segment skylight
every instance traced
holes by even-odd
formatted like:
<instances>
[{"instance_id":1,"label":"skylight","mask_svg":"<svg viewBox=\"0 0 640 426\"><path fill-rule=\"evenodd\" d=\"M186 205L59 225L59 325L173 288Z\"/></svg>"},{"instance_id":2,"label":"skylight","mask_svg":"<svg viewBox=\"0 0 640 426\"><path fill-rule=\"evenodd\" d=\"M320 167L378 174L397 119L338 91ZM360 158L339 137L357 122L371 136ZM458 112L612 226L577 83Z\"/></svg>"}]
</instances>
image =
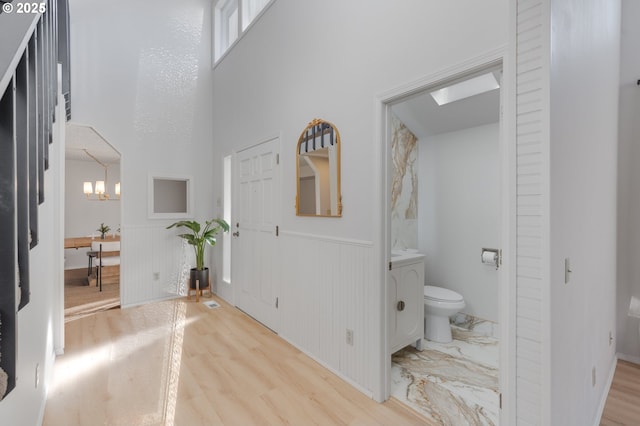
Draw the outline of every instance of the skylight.
<instances>
[{"instance_id":1,"label":"skylight","mask_svg":"<svg viewBox=\"0 0 640 426\"><path fill-rule=\"evenodd\" d=\"M500 87L493 73L490 72L441 89L434 91L430 93L433 98L439 106L441 106L452 102L497 89Z\"/></svg>"}]
</instances>

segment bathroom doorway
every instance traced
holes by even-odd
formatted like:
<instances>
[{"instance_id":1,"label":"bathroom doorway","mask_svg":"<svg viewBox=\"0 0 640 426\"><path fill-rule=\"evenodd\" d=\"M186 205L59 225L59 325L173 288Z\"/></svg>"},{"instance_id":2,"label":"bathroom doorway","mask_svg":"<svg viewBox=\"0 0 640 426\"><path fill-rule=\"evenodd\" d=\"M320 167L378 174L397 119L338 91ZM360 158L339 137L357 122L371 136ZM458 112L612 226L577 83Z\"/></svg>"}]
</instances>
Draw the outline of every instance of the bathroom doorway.
<instances>
[{"instance_id":1,"label":"bathroom doorway","mask_svg":"<svg viewBox=\"0 0 640 426\"><path fill-rule=\"evenodd\" d=\"M504 355L501 338L507 331L504 291L502 256L508 231L504 198L506 185L504 172L505 124L501 116L503 93L502 57L471 67L457 69L391 96L383 102L387 190L386 241L384 245L392 269L394 260L423 255L424 285L444 289L465 299L459 311L450 313L452 342L439 342L423 339L421 348L410 346L389 354L391 365L388 376L388 394L435 421L450 424L499 424L501 415L501 359ZM496 250L495 263L481 261L483 249ZM387 289L396 284L398 272L393 279L387 278ZM390 308L387 323L392 325L395 312ZM393 342L395 331L388 330L387 340ZM388 300L390 306L396 307L396 300Z\"/></svg>"}]
</instances>

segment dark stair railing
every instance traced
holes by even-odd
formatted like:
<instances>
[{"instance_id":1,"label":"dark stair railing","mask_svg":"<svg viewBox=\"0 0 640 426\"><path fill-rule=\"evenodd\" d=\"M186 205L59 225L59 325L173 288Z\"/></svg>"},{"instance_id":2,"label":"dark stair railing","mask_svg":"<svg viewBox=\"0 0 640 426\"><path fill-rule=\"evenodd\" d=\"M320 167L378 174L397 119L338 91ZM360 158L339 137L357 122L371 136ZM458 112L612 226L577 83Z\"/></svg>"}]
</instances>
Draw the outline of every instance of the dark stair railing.
<instances>
[{"instance_id":1,"label":"dark stair railing","mask_svg":"<svg viewBox=\"0 0 640 426\"><path fill-rule=\"evenodd\" d=\"M21 0L0 0L0 38L5 43L14 44L17 49L12 57L2 56L7 50L0 50L0 330L0 366L8 376L7 393L16 387L17 341L17 312L30 302L29 261L30 252L38 243L38 205L44 203L44 173L49 167L49 144L53 142L53 128L56 120L64 120L70 112L69 85L69 56L68 5L67 0L48 0L37 3L46 5L45 12L28 16L14 14ZM65 102L66 115L55 117L58 88L58 62L63 61L63 90L66 83ZM6 395L0 395L0 401ZM12 4L4 9L5 4Z\"/></svg>"}]
</instances>

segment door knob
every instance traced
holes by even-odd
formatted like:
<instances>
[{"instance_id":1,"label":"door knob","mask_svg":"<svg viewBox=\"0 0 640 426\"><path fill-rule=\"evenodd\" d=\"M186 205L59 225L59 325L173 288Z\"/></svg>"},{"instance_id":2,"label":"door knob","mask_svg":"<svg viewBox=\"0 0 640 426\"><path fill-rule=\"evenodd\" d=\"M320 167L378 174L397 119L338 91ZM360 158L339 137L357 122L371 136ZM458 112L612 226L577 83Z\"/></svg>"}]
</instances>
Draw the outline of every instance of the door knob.
<instances>
[{"instance_id":1,"label":"door knob","mask_svg":"<svg viewBox=\"0 0 640 426\"><path fill-rule=\"evenodd\" d=\"M232 233L233 236L238 237L239 237L240 234L238 230L237 232Z\"/></svg>"},{"instance_id":2,"label":"door knob","mask_svg":"<svg viewBox=\"0 0 640 426\"><path fill-rule=\"evenodd\" d=\"M403 301L398 301L397 306L397 310L399 311L403 311L405 307L405 302Z\"/></svg>"}]
</instances>

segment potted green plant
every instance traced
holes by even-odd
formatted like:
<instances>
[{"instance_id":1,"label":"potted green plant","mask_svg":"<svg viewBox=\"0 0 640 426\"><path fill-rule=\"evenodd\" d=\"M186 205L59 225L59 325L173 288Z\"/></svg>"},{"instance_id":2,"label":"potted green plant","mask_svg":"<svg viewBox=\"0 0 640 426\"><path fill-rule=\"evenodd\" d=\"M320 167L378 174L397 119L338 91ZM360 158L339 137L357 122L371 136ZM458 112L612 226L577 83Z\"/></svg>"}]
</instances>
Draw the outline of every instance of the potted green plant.
<instances>
[{"instance_id":1,"label":"potted green plant","mask_svg":"<svg viewBox=\"0 0 640 426\"><path fill-rule=\"evenodd\" d=\"M110 231L111 228L103 223L101 223L100 227L96 230L101 233L101 239L105 239L106 234Z\"/></svg>"},{"instance_id":2,"label":"potted green plant","mask_svg":"<svg viewBox=\"0 0 640 426\"><path fill-rule=\"evenodd\" d=\"M204 257L205 249L207 244L213 246L217 243L215 236L221 231L226 233L229 229L229 225L225 220L217 218L205 222L203 227L199 222L187 220L176 222L167 227L166 229L177 228L187 228L190 232L177 235L194 247L196 262L196 267L191 269L190 278L190 285L192 289L196 289L196 280L199 280L200 288L206 288L209 284L209 269L204 266Z\"/></svg>"}]
</instances>

